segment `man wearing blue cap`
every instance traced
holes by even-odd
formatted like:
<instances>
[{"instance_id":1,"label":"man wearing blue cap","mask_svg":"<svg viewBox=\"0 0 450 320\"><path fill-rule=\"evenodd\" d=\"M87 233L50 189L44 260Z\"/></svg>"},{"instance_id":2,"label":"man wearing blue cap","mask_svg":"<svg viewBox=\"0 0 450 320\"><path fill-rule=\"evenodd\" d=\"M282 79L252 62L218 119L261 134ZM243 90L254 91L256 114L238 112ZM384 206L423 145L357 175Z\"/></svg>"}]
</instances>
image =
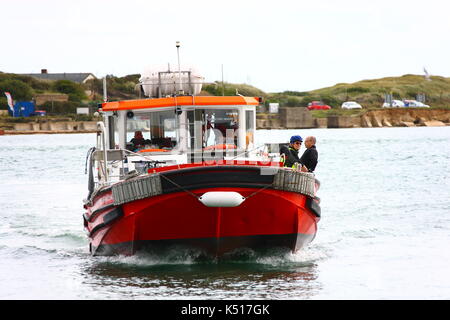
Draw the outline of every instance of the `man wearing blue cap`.
<instances>
[{"instance_id":1,"label":"man wearing blue cap","mask_svg":"<svg viewBox=\"0 0 450 320\"><path fill-rule=\"evenodd\" d=\"M295 135L291 137L289 146L284 146L280 148L280 153L282 157L282 160L284 157L284 165L285 167L296 168L297 166L301 167L302 166L298 155L301 145L303 141L302 137L299 135Z\"/></svg>"}]
</instances>

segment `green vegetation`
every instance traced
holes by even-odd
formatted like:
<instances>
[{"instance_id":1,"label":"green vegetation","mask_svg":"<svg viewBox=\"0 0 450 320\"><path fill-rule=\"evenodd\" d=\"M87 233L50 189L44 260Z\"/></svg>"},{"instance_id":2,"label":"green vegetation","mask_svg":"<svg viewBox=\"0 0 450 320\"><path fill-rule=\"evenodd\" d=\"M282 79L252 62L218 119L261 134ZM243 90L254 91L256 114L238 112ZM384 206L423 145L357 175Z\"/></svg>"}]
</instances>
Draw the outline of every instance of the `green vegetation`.
<instances>
[{"instance_id":1,"label":"green vegetation","mask_svg":"<svg viewBox=\"0 0 450 320\"><path fill-rule=\"evenodd\" d=\"M207 83L203 84L202 88L203 92L211 95L220 96L224 95L227 96L234 96L238 94L245 96L253 96L257 97L262 96L267 96L267 94L261 90L250 85L246 84L235 84L224 82L222 85L222 82L217 81L213 83Z\"/></svg>"},{"instance_id":2,"label":"green vegetation","mask_svg":"<svg viewBox=\"0 0 450 320\"><path fill-rule=\"evenodd\" d=\"M80 84L67 80L58 80L53 83L52 86L57 92L67 94L69 97L69 101L77 102L81 102L83 100L87 98L83 88Z\"/></svg>"},{"instance_id":3,"label":"green vegetation","mask_svg":"<svg viewBox=\"0 0 450 320\"><path fill-rule=\"evenodd\" d=\"M54 102L46 102L42 105L38 107L40 111L41 110L44 110L49 115L74 114L76 114L76 111L78 107L88 107L88 105L84 104L74 101L60 102L56 101Z\"/></svg>"},{"instance_id":4,"label":"green vegetation","mask_svg":"<svg viewBox=\"0 0 450 320\"><path fill-rule=\"evenodd\" d=\"M331 110L321 110L313 111L313 117L325 117L331 115L357 115L362 113L366 110L380 108L384 101L386 94L392 94L394 99L410 99L415 100L418 94L424 94L426 98L426 103L435 108L450 108L450 78L438 76L432 76L429 81L422 76L409 74L399 77L389 77L378 79L364 80L353 83L340 83L330 87L313 90L308 92L288 91L277 93L264 93L260 95L264 97L267 105L271 102L279 102L280 106L289 107L306 107L310 101L320 100L334 108ZM346 101L355 101L363 106L363 110L358 109L350 110L344 110L340 108L341 104Z\"/></svg>"},{"instance_id":5,"label":"green vegetation","mask_svg":"<svg viewBox=\"0 0 450 320\"><path fill-rule=\"evenodd\" d=\"M427 103L433 107L450 108L450 78L432 76L430 81L419 75L408 74L400 77L389 77L378 79L364 80L353 83L340 83L330 87L305 92L295 91L287 91L276 93L267 93L248 84L241 84L223 83L219 81L203 84L201 95L237 95L263 97L267 106L272 102L277 102L282 107L306 107L312 100L320 100L334 108L328 111L313 111L314 117L322 117L330 115L355 115L365 110L343 110L339 107L345 101L355 101L361 104L364 109L370 109L379 108L383 103L385 94L392 94L394 99L416 99L416 94L425 94ZM48 115L75 115L77 107L89 107L94 111L97 104L102 102L103 96L103 84L101 79L90 80L85 84L80 84L65 80L57 81L50 81L38 80L32 77L0 72L0 109L7 109L7 102L3 92L9 91L15 101L30 101L35 94L50 93L66 93L69 97L69 102L48 102L38 108L47 111ZM121 77L107 75L108 101L141 98L140 94L136 87L140 77L139 73Z\"/></svg>"},{"instance_id":6,"label":"green vegetation","mask_svg":"<svg viewBox=\"0 0 450 320\"><path fill-rule=\"evenodd\" d=\"M136 85L138 84L140 76L139 74L134 74L122 77L118 77L111 75L106 75L107 82L107 86L108 100L112 101L124 99L132 99L139 98L139 93L136 89ZM85 85L85 87L94 92L95 98L100 100L99 103L103 98L103 79L95 79L88 81Z\"/></svg>"},{"instance_id":7,"label":"green vegetation","mask_svg":"<svg viewBox=\"0 0 450 320\"><path fill-rule=\"evenodd\" d=\"M314 118L326 118L330 116L357 116L361 115L366 112L367 109L350 109L334 108L330 110L315 110L311 111Z\"/></svg>"},{"instance_id":8,"label":"green vegetation","mask_svg":"<svg viewBox=\"0 0 450 320\"><path fill-rule=\"evenodd\" d=\"M4 73L0 72L0 82L10 80L17 80L24 83L30 87L34 92L35 93L41 93L47 90L50 90L51 84L50 82L46 81L41 81L36 79L32 77L21 75L8 73Z\"/></svg>"},{"instance_id":9,"label":"green vegetation","mask_svg":"<svg viewBox=\"0 0 450 320\"><path fill-rule=\"evenodd\" d=\"M379 79L365 80L359 81L351 84L341 83L331 87L315 90L310 92L311 95L322 97L332 97L336 102L329 105L333 107L339 107L345 101L355 101L361 104L365 108L371 109L380 107L384 101L385 94L392 94L394 99L416 99L417 94L425 94L426 98L426 103L434 107L444 107L450 105L450 78L436 76L432 76L430 81L419 75L413 75L410 74L399 77L388 77ZM324 102L326 98L321 98Z\"/></svg>"},{"instance_id":10,"label":"green vegetation","mask_svg":"<svg viewBox=\"0 0 450 320\"><path fill-rule=\"evenodd\" d=\"M4 92L10 92L12 96L16 99L23 100L30 100L32 97L33 91L32 93L32 88L26 83L22 81L14 79L6 79L2 81L0 81L0 91L2 94L5 101L6 103L6 97L4 96Z\"/></svg>"},{"instance_id":11,"label":"green vegetation","mask_svg":"<svg viewBox=\"0 0 450 320\"><path fill-rule=\"evenodd\" d=\"M55 110L55 114L63 114L67 112L66 110L76 110L76 107L83 106L89 102L89 98L85 95L85 90L90 90L86 86L68 80L54 81L49 81L39 80L32 77L14 74L0 72L0 110L8 110L6 95L5 97L4 92L10 92L14 101L28 101L32 100L34 95L48 93L63 93L69 96L69 102L59 103L63 105L52 108ZM38 107L41 109L50 112L52 111L46 105Z\"/></svg>"}]
</instances>

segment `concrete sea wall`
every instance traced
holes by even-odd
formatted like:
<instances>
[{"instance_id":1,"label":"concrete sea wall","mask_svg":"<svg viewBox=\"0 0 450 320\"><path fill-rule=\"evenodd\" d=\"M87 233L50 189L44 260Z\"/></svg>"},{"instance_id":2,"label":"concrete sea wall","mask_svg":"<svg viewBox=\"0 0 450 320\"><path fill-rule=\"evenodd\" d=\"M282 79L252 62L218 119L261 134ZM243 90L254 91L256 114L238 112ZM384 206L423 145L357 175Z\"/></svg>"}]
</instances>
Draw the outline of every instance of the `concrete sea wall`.
<instances>
[{"instance_id":1,"label":"concrete sea wall","mask_svg":"<svg viewBox=\"0 0 450 320\"><path fill-rule=\"evenodd\" d=\"M96 132L96 121L58 121L52 122L51 120L47 122L43 122L17 123L13 124L11 130L3 130L3 134L28 134L51 133L85 133Z\"/></svg>"},{"instance_id":2,"label":"concrete sea wall","mask_svg":"<svg viewBox=\"0 0 450 320\"><path fill-rule=\"evenodd\" d=\"M371 110L359 115L343 116L331 115L325 118L313 118L311 112L305 108L290 108L280 108L279 113L275 114L257 113L257 129L296 129L319 128L347 128L370 127L397 127L428 126L443 126L450 125L450 110L446 109L415 109L403 108ZM5 134L74 133L85 133L96 132L96 121L44 121L42 122L16 123L7 125L9 127L0 127L0 135Z\"/></svg>"},{"instance_id":3,"label":"concrete sea wall","mask_svg":"<svg viewBox=\"0 0 450 320\"><path fill-rule=\"evenodd\" d=\"M279 114L257 114L257 129L291 129L314 128L346 128L369 127L396 127L427 126L443 126L450 125L450 110L444 109L430 109L406 108L370 110L360 115L342 116L331 115L325 118L313 118L311 112L304 108L280 108Z\"/></svg>"}]
</instances>

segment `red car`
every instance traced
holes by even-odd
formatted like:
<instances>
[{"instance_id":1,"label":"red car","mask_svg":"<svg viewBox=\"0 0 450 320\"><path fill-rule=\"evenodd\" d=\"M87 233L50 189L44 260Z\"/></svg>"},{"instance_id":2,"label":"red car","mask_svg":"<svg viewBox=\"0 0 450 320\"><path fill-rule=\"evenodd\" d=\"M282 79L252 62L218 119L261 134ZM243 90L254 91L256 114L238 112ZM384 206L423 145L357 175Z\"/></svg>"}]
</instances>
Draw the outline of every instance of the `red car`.
<instances>
[{"instance_id":1,"label":"red car","mask_svg":"<svg viewBox=\"0 0 450 320\"><path fill-rule=\"evenodd\" d=\"M309 109L307 110L328 110L332 108L321 101L313 101L309 103L307 108Z\"/></svg>"}]
</instances>

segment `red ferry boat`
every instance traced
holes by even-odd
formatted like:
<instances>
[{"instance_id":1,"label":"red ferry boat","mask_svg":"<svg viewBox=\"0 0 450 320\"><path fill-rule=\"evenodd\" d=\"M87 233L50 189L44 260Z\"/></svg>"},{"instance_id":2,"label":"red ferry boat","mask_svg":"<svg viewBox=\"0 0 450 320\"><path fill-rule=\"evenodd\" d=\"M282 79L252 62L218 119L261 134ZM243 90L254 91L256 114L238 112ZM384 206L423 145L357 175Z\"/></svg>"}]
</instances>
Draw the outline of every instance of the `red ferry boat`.
<instances>
[{"instance_id":1,"label":"red ferry boat","mask_svg":"<svg viewBox=\"0 0 450 320\"><path fill-rule=\"evenodd\" d=\"M104 119L98 123L97 145L89 150L87 160L89 175L89 193L84 202L84 226L90 241L89 249L92 255L131 255L141 251L166 250L170 248L196 248L216 256L242 248L262 248L281 247L296 251L310 243L316 235L320 212L319 199L316 195L319 185L313 174L282 167L279 161L279 154L268 144L255 146L256 108L261 102L260 98L237 96L197 96L200 87L191 71L163 72L153 74L153 79L141 77L141 89L151 98L102 103L99 111ZM164 76L178 76L180 83L174 83L172 91L168 80L164 85ZM182 74L189 96L175 87L183 82Z\"/></svg>"}]
</instances>

